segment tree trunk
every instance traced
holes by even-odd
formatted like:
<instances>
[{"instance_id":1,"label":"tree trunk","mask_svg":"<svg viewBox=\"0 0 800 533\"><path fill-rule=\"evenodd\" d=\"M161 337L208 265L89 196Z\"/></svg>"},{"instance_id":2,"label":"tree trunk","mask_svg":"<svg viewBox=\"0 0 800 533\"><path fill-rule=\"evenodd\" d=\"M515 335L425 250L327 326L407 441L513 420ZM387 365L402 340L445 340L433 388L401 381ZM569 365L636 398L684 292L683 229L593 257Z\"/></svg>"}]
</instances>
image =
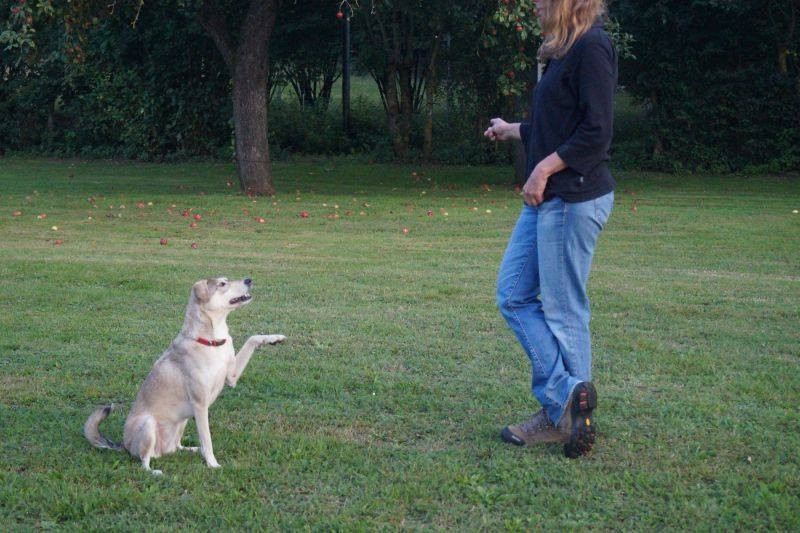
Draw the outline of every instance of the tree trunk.
<instances>
[{"instance_id":1,"label":"tree trunk","mask_svg":"<svg viewBox=\"0 0 800 533\"><path fill-rule=\"evenodd\" d=\"M242 61L237 63L233 83L233 113L235 133L235 155L241 187L243 191L250 195L271 195L275 193L271 178L271 168L267 135L267 117L266 98L267 94L266 69L251 61Z\"/></svg>"},{"instance_id":2,"label":"tree trunk","mask_svg":"<svg viewBox=\"0 0 800 533\"><path fill-rule=\"evenodd\" d=\"M433 119L434 101L436 90L437 77L436 76L436 63L439 45L439 35L435 35L425 81L426 105L426 120L424 130L424 135L423 156L424 160L429 162L432 157L433 129Z\"/></svg>"},{"instance_id":3,"label":"tree trunk","mask_svg":"<svg viewBox=\"0 0 800 533\"><path fill-rule=\"evenodd\" d=\"M319 96L319 100L321 100L326 109L329 105L331 100L331 96L334 83L336 79L336 74L334 70L330 70L324 74L322 86ZM338 65L338 60L336 64Z\"/></svg>"},{"instance_id":4,"label":"tree trunk","mask_svg":"<svg viewBox=\"0 0 800 533\"><path fill-rule=\"evenodd\" d=\"M408 143L403 136L402 117L401 107L399 103L397 84L397 71L396 64L391 60L386 72L385 87L388 125L392 139L395 154L402 160L408 157Z\"/></svg>"},{"instance_id":5,"label":"tree trunk","mask_svg":"<svg viewBox=\"0 0 800 533\"><path fill-rule=\"evenodd\" d=\"M398 154L402 159L406 159L408 155L408 147L410 146L411 130L411 124L413 116L413 92L411 80L412 76L411 70L413 66L404 62L399 70L400 96L400 100L401 112L399 124L399 130L402 144L405 148L403 154Z\"/></svg>"},{"instance_id":6,"label":"tree trunk","mask_svg":"<svg viewBox=\"0 0 800 533\"><path fill-rule=\"evenodd\" d=\"M789 50L786 45L782 45L778 47L778 64L779 72L783 75L788 75L788 64Z\"/></svg>"},{"instance_id":7,"label":"tree trunk","mask_svg":"<svg viewBox=\"0 0 800 533\"><path fill-rule=\"evenodd\" d=\"M269 59L269 40L275 21L280 0L250 0L248 11L240 29L238 46L234 49L227 31L224 14L213 0L206 0L198 15L199 21L215 42L231 72L233 83L233 112L235 139L235 156L238 174L242 190L250 195L271 195L275 193L272 179L268 140L267 110Z\"/></svg>"}]
</instances>

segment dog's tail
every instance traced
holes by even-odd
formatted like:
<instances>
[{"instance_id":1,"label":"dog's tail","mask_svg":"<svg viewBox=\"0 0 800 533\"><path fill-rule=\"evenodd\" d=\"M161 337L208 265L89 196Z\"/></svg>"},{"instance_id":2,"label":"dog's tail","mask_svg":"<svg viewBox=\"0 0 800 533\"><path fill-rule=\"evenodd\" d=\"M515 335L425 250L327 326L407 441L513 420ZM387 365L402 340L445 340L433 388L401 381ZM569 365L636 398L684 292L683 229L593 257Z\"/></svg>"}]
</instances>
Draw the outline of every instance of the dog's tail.
<instances>
[{"instance_id":1,"label":"dog's tail","mask_svg":"<svg viewBox=\"0 0 800 533\"><path fill-rule=\"evenodd\" d=\"M84 425L84 434L88 441L95 447L120 451L125 450L122 444L115 443L101 434L99 430L99 425L110 413L113 409L113 405L106 405L95 410L89 417Z\"/></svg>"}]
</instances>

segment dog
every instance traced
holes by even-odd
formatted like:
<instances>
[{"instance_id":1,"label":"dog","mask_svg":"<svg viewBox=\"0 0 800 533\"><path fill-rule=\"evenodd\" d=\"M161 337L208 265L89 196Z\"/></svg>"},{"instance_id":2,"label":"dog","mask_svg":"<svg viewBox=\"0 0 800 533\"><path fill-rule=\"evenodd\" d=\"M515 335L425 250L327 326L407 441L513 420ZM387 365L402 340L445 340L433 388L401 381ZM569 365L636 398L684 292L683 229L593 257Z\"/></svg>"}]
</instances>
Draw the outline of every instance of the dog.
<instances>
[{"instance_id":1,"label":"dog","mask_svg":"<svg viewBox=\"0 0 800 533\"><path fill-rule=\"evenodd\" d=\"M209 426L208 411L225 385L234 387L257 348L266 344L274 345L285 341L284 335L256 335L249 338L238 353L234 355L234 347L226 322L229 313L249 303L252 298L249 290L253 281L249 279L231 281L223 277L200 280L193 285L186 310L183 328L168 348L156 362L140 389L124 425L123 444L114 443L100 433L99 425L113 409L112 405L101 406L91 414L84 425L84 435L94 447L124 451L141 460L143 468L159 476L163 472L149 468L151 460L179 450L200 452L207 465L212 468L220 467L214 455ZM188 419L194 417L201 447L183 447L181 441Z\"/></svg>"}]
</instances>

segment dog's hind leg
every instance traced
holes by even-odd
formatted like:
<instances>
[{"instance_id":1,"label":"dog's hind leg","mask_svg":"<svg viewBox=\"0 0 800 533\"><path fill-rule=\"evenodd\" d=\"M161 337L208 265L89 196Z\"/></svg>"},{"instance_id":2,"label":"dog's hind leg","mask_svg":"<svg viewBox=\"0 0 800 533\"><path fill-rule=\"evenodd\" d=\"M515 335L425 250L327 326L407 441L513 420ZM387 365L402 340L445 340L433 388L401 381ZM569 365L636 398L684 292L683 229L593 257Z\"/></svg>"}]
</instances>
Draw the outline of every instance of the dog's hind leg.
<instances>
[{"instance_id":1,"label":"dog's hind leg","mask_svg":"<svg viewBox=\"0 0 800 533\"><path fill-rule=\"evenodd\" d=\"M156 451L158 443L158 433L157 424L154 418L149 416L143 416L135 436L132 441L132 446L128 449L132 454L141 458L143 468L155 475L161 475L163 471L151 469L150 464L151 457L157 456Z\"/></svg>"}]
</instances>

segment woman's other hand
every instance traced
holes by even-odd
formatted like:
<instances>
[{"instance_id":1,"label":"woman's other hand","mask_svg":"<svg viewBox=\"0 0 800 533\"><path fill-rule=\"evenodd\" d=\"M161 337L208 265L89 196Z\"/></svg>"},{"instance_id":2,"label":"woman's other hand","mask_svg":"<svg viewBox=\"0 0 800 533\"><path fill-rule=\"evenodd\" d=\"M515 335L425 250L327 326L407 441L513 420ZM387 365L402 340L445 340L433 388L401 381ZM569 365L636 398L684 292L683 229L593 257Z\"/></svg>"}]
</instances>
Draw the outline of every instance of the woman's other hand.
<instances>
[{"instance_id":1,"label":"woman's other hand","mask_svg":"<svg viewBox=\"0 0 800 533\"><path fill-rule=\"evenodd\" d=\"M493 141L505 141L509 140L520 139L519 123L509 123L500 118L494 118L490 120L490 125L485 132L484 136Z\"/></svg>"}]
</instances>

